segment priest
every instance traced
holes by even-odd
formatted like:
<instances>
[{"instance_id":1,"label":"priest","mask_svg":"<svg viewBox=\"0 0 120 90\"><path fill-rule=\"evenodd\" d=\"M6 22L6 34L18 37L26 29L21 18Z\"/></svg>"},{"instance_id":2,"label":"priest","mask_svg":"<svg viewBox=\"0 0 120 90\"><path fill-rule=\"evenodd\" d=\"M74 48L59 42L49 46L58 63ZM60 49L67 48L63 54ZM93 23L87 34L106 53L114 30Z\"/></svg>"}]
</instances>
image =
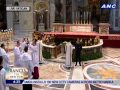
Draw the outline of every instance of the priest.
<instances>
[{"instance_id":1,"label":"priest","mask_svg":"<svg viewBox=\"0 0 120 90\"><path fill-rule=\"evenodd\" d=\"M21 62L20 60L21 64L21 67L24 67L28 69L28 78L32 78L33 66L32 62L32 58L30 54L28 52L28 46L25 46L24 51L24 52L21 56Z\"/></svg>"},{"instance_id":2,"label":"priest","mask_svg":"<svg viewBox=\"0 0 120 90\"><path fill-rule=\"evenodd\" d=\"M20 66L20 64L21 54L22 54L20 50L20 42L18 40L14 49L14 54L15 58L14 63L15 61L14 65L16 66Z\"/></svg>"},{"instance_id":3,"label":"priest","mask_svg":"<svg viewBox=\"0 0 120 90\"><path fill-rule=\"evenodd\" d=\"M39 51L40 57L40 63L42 63L43 59L42 49L43 51L42 47L43 49L42 41L41 39L40 43L39 48L40 46L40 51L39 49L40 53Z\"/></svg>"},{"instance_id":4,"label":"priest","mask_svg":"<svg viewBox=\"0 0 120 90\"><path fill-rule=\"evenodd\" d=\"M9 56L5 49L5 45L6 44L2 43L0 49L0 56L4 57L3 58L3 66L5 69L9 68L10 64Z\"/></svg>"},{"instance_id":5,"label":"priest","mask_svg":"<svg viewBox=\"0 0 120 90\"><path fill-rule=\"evenodd\" d=\"M43 63L42 51L43 45L42 44L42 40L38 40L37 44L38 48L39 58L39 62L40 64Z\"/></svg>"},{"instance_id":6,"label":"priest","mask_svg":"<svg viewBox=\"0 0 120 90\"><path fill-rule=\"evenodd\" d=\"M74 67L73 66L72 59L72 55L73 47L71 43L72 42L67 42L66 47L65 45L66 52L66 56L65 67L68 68Z\"/></svg>"},{"instance_id":7,"label":"priest","mask_svg":"<svg viewBox=\"0 0 120 90\"><path fill-rule=\"evenodd\" d=\"M4 70L2 63L3 65L3 58L4 57L0 56L0 90L6 90L6 84L5 80L6 82L5 77L5 72L6 74L5 68Z\"/></svg>"},{"instance_id":8,"label":"priest","mask_svg":"<svg viewBox=\"0 0 120 90\"><path fill-rule=\"evenodd\" d=\"M23 38L23 39L20 46L22 48L20 49L22 53L23 51L24 53L24 47L27 45L26 38Z\"/></svg>"},{"instance_id":9,"label":"priest","mask_svg":"<svg viewBox=\"0 0 120 90\"><path fill-rule=\"evenodd\" d=\"M29 48L31 51L32 56L32 60L34 67L37 66L38 68L39 64L39 53L37 44L37 40L33 40L32 44L29 44Z\"/></svg>"},{"instance_id":10,"label":"priest","mask_svg":"<svg viewBox=\"0 0 120 90\"><path fill-rule=\"evenodd\" d=\"M32 59L31 55L28 53L28 46L25 46L24 48L24 52L21 57L21 66L24 67L28 69L28 79L32 79L33 78L32 74L33 70ZM32 84L23 84L23 90L32 90Z\"/></svg>"}]
</instances>

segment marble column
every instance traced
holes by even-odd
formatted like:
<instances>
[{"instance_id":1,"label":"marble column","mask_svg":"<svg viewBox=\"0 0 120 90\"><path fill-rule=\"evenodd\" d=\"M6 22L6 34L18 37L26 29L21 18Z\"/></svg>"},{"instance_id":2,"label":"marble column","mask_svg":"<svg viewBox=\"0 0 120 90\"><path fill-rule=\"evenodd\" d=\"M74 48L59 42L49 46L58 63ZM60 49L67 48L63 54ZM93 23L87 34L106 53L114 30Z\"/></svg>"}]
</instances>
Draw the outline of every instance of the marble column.
<instances>
[{"instance_id":1,"label":"marble column","mask_svg":"<svg viewBox=\"0 0 120 90\"><path fill-rule=\"evenodd\" d=\"M77 10L77 25L79 22L79 12Z\"/></svg>"},{"instance_id":2,"label":"marble column","mask_svg":"<svg viewBox=\"0 0 120 90\"><path fill-rule=\"evenodd\" d=\"M79 18L80 20L80 14L78 10L78 24L80 24Z\"/></svg>"},{"instance_id":3,"label":"marble column","mask_svg":"<svg viewBox=\"0 0 120 90\"><path fill-rule=\"evenodd\" d=\"M76 12L76 25L77 23L77 10Z\"/></svg>"},{"instance_id":4,"label":"marble column","mask_svg":"<svg viewBox=\"0 0 120 90\"><path fill-rule=\"evenodd\" d=\"M85 23L85 9L84 11L84 25Z\"/></svg>"},{"instance_id":5,"label":"marble column","mask_svg":"<svg viewBox=\"0 0 120 90\"><path fill-rule=\"evenodd\" d=\"M55 1L53 0L49 0L50 4L49 8L50 18L50 29L51 31L53 27L53 23L55 22Z\"/></svg>"},{"instance_id":6,"label":"marble column","mask_svg":"<svg viewBox=\"0 0 120 90\"><path fill-rule=\"evenodd\" d=\"M87 25L89 20L87 19L89 19L88 16L88 11L87 10L86 15L87 23L86 21Z\"/></svg>"},{"instance_id":7,"label":"marble column","mask_svg":"<svg viewBox=\"0 0 120 90\"><path fill-rule=\"evenodd\" d=\"M75 24L75 12L73 10L73 24Z\"/></svg>"},{"instance_id":8,"label":"marble column","mask_svg":"<svg viewBox=\"0 0 120 90\"><path fill-rule=\"evenodd\" d=\"M6 12L7 20L7 26L8 30L9 28L13 28L14 30L13 19L13 12ZM6 0L6 6L12 6L12 2L13 4L12 0Z\"/></svg>"},{"instance_id":9,"label":"marble column","mask_svg":"<svg viewBox=\"0 0 120 90\"><path fill-rule=\"evenodd\" d=\"M77 12L77 25L78 23L78 10Z\"/></svg>"},{"instance_id":10,"label":"marble column","mask_svg":"<svg viewBox=\"0 0 120 90\"><path fill-rule=\"evenodd\" d=\"M66 0L63 1L63 5L64 15L64 25L66 22L66 5L65 7L66 3Z\"/></svg>"},{"instance_id":11,"label":"marble column","mask_svg":"<svg viewBox=\"0 0 120 90\"><path fill-rule=\"evenodd\" d=\"M74 6L74 0L72 0L72 23L75 23L74 16L74 8L75 4Z\"/></svg>"},{"instance_id":12,"label":"marble column","mask_svg":"<svg viewBox=\"0 0 120 90\"><path fill-rule=\"evenodd\" d=\"M89 25L91 22L91 12L89 12Z\"/></svg>"}]
</instances>

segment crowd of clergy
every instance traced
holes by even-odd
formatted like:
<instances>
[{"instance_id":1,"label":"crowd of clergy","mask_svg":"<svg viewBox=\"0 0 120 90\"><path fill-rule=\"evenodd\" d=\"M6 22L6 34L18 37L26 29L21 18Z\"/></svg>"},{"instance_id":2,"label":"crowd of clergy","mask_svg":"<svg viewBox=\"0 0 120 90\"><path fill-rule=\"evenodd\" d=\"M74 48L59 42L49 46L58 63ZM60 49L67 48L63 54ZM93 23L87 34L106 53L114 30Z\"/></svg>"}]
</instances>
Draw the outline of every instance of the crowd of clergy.
<instances>
[{"instance_id":1,"label":"crowd of clergy","mask_svg":"<svg viewBox=\"0 0 120 90\"><path fill-rule=\"evenodd\" d=\"M39 77L39 63L43 62L42 61L42 55L40 54L42 51L41 52L42 48L41 41L39 40L33 39L31 43L28 39L29 38L23 38L23 40L21 41L18 40L14 43L16 44L13 50L14 54L14 67L24 67L28 69L28 79L38 79ZM0 46L0 78L1 76L0 81L0 90L6 90L5 87L6 86L5 83L5 74L6 70L10 68L12 66L10 62L10 58L9 54L5 48L6 48L4 43L3 42Z\"/></svg>"},{"instance_id":2,"label":"crowd of clergy","mask_svg":"<svg viewBox=\"0 0 120 90\"><path fill-rule=\"evenodd\" d=\"M28 69L28 79L38 79L39 77L39 64L42 63L43 60L42 55L42 49L43 45L41 40L39 40L33 39L31 43L28 39L29 38L23 38L23 40L21 41L16 41L16 44L13 51L14 53L14 67L26 67L24 68ZM10 61L10 57L5 48L5 44L3 42L0 47L0 78L1 76L0 81L0 90L6 90L5 87L6 87L5 80L5 70L11 67ZM71 42L66 42L65 50L66 54L65 66L66 68L70 68L74 66L72 61L72 57L73 45L72 46ZM79 41L80 41L79 38L78 38L75 45L74 45L76 56L76 63L75 67L76 66L78 61L79 63L80 67L81 66L81 62L80 55L82 48L82 46ZM24 87L26 87L25 85ZM24 90L26 90L25 88Z\"/></svg>"}]
</instances>

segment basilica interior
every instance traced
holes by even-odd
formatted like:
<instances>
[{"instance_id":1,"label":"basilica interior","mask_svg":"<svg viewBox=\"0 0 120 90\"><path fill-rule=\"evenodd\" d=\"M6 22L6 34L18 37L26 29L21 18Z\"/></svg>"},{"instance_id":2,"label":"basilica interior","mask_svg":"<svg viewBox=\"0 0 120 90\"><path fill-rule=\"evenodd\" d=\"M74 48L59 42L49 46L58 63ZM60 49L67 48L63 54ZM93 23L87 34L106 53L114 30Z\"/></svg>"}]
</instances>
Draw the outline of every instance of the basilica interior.
<instances>
[{"instance_id":1,"label":"basilica interior","mask_svg":"<svg viewBox=\"0 0 120 90\"><path fill-rule=\"evenodd\" d=\"M101 5L109 3L111 3L111 1L109 0L55 0L55 23L74 24L93 24L93 28L94 26L93 30L98 32L98 28L99 28L98 24L101 23L110 23L111 25L111 19L112 21L111 16L112 10L108 9L101 9ZM113 29L111 26L110 29Z\"/></svg>"},{"instance_id":2,"label":"basilica interior","mask_svg":"<svg viewBox=\"0 0 120 90\"><path fill-rule=\"evenodd\" d=\"M108 0L103 0L105 1L101 0L64 0L63 2L60 0L55 0L56 11L55 16L56 14L56 18L55 22L60 22L58 23L62 22L67 23L73 23L77 21L75 20L81 21L80 23L84 23L83 22L82 18L83 19L87 19L90 20L91 23L107 22L109 22L109 20L110 10L107 10L101 9L101 5L107 3L111 2ZM87 23L87 21L84 22L85 23ZM65 18L65 22L64 20Z\"/></svg>"},{"instance_id":3,"label":"basilica interior","mask_svg":"<svg viewBox=\"0 0 120 90\"><path fill-rule=\"evenodd\" d=\"M32 49L28 51L32 59L32 61L36 61L38 65L38 71L37 69L39 75L38 79L43 80L45 79L48 80L80 80L112 80L120 79L120 38L120 0L0 0L0 44L3 43L6 45L6 50L10 60L9 67L15 67L15 49L17 45L15 41L20 41L21 46L19 46L19 55L23 55L25 46L31 46ZM108 85L96 84L95 85L87 83L88 84L64 84L66 83L58 84L36 84L36 83L32 85L33 90L79 90L77 89L84 90L120 90L120 84L112 84ZM14 7L18 6L23 7L30 6L30 11L6 11L6 6L10 6ZM110 3L116 3L116 9L101 9L102 4L108 4ZM20 90L23 88L21 84L14 85L10 84L9 90ZM82 48L78 54L75 47L77 44L77 39L79 39L79 44L81 44ZM81 65L75 65L76 60L76 52L80 57L81 61ZM23 48L21 48L23 44Z\"/></svg>"}]
</instances>

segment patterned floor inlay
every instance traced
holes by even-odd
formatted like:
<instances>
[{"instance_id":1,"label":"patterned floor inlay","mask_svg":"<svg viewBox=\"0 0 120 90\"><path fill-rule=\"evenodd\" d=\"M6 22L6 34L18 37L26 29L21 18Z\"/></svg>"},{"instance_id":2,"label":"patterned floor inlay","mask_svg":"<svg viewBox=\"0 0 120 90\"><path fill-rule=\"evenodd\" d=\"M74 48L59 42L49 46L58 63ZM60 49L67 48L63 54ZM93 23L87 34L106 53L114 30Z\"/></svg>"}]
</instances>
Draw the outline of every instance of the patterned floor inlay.
<instances>
[{"instance_id":1,"label":"patterned floor inlay","mask_svg":"<svg viewBox=\"0 0 120 90\"><path fill-rule=\"evenodd\" d=\"M82 62L82 67L83 69L87 66L91 64L102 63L108 63L118 65L120 65L112 61L99 61L97 62Z\"/></svg>"},{"instance_id":2,"label":"patterned floor inlay","mask_svg":"<svg viewBox=\"0 0 120 90\"><path fill-rule=\"evenodd\" d=\"M40 74L40 79L66 79L66 72L62 71L59 67L60 64L55 63L57 64L53 63L49 63L49 64L41 66L39 70Z\"/></svg>"},{"instance_id":3,"label":"patterned floor inlay","mask_svg":"<svg viewBox=\"0 0 120 90\"><path fill-rule=\"evenodd\" d=\"M108 78L115 79L120 79L120 70L119 72L120 69L119 64L118 64L113 61L101 61L97 62L82 62L82 65L84 73L84 78L86 79L90 78L96 80L94 79L99 79L97 80L102 79L110 79ZM117 88L112 86L116 86L116 84L114 84L114 83L110 85L100 86L99 85L95 86L88 84L90 85L86 84L85 87L86 85L86 90L88 90L90 89L88 88L92 88L89 90L91 90L107 90L103 88L109 88L111 90L119 90L120 88L118 86L120 85L118 84L117 83Z\"/></svg>"},{"instance_id":4,"label":"patterned floor inlay","mask_svg":"<svg viewBox=\"0 0 120 90\"><path fill-rule=\"evenodd\" d=\"M103 48L103 53L104 55L112 58L116 58L120 57L120 52L119 54L120 50L119 48Z\"/></svg>"},{"instance_id":5,"label":"patterned floor inlay","mask_svg":"<svg viewBox=\"0 0 120 90\"><path fill-rule=\"evenodd\" d=\"M102 89L98 87L91 85L90 86L91 90L104 90L106 89Z\"/></svg>"},{"instance_id":6,"label":"patterned floor inlay","mask_svg":"<svg viewBox=\"0 0 120 90\"><path fill-rule=\"evenodd\" d=\"M51 87L52 87L60 89L64 89L65 85L66 84L52 84L48 86Z\"/></svg>"}]
</instances>

